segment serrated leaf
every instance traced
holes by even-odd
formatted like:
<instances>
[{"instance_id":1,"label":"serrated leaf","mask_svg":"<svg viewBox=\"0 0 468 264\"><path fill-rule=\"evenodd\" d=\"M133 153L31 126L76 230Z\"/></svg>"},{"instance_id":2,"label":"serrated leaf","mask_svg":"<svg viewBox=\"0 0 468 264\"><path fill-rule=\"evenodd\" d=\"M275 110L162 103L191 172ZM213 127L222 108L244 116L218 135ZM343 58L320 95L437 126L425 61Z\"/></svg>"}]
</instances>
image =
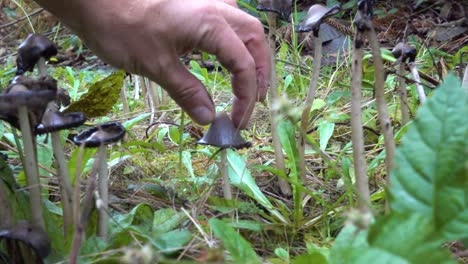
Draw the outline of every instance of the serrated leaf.
<instances>
[{"instance_id":1,"label":"serrated leaf","mask_svg":"<svg viewBox=\"0 0 468 264\"><path fill-rule=\"evenodd\" d=\"M221 239L226 249L231 255L235 262L236 263L262 263L260 259L253 249L249 242L236 232L236 230L223 221L213 218L208 221L214 233L217 238Z\"/></svg>"},{"instance_id":2,"label":"serrated leaf","mask_svg":"<svg viewBox=\"0 0 468 264\"><path fill-rule=\"evenodd\" d=\"M468 115L468 94L463 90L459 81L453 75L449 75L446 80L420 108L416 119L403 137L401 145L398 149L395 158L395 166L392 171L390 192L392 209L398 212L411 212L418 213L432 220L439 235L447 240L454 240L468 237L468 175L466 165L466 158L468 151L468 123L465 119Z\"/></svg>"},{"instance_id":3,"label":"serrated leaf","mask_svg":"<svg viewBox=\"0 0 468 264\"><path fill-rule=\"evenodd\" d=\"M68 108L64 112L68 113L73 112L82 112L89 118L104 116L108 114L119 98L125 75L125 72L121 71L118 71L99 81L94 84L89 88L87 93L81 96L79 100L72 102Z\"/></svg>"}]
</instances>

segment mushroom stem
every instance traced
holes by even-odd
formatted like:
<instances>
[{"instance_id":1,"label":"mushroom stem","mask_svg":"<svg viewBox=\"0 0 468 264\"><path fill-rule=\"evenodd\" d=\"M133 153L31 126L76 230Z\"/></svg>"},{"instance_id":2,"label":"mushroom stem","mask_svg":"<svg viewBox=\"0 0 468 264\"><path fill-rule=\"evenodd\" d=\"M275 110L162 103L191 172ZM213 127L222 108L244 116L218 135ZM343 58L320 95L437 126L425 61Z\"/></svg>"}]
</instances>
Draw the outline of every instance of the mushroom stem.
<instances>
[{"instance_id":1,"label":"mushroom stem","mask_svg":"<svg viewBox=\"0 0 468 264\"><path fill-rule=\"evenodd\" d=\"M390 184L389 178L390 172L393 166L393 160L395 152L395 145L393 131L388 112L388 110L385 98L385 71L382 60L380 46L376 33L371 21L367 19L366 23L369 29L366 32L368 40L369 40L372 52L372 57L374 61L375 95L377 106L378 114L384 140L385 149L386 153L385 160L387 176L387 184Z\"/></svg>"},{"instance_id":2,"label":"mushroom stem","mask_svg":"<svg viewBox=\"0 0 468 264\"><path fill-rule=\"evenodd\" d=\"M220 166L222 171L223 179L223 188L224 198L227 200L232 200L232 193L231 186L228 173L228 169L227 150L226 148L225 148L221 150L221 162Z\"/></svg>"},{"instance_id":3,"label":"mushroom stem","mask_svg":"<svg viewBox=\"0 0 468 264\"><path fill-rule=\"evenodd\" d=\"M305 106L302 114L301 131L300 143L299 147L300 163L301 176L304 183L306 182L305 154L305 144L309 122L310 116L310 112L315 95L321 66L322 52L322 44L320 38L320 33L319 26L317 26L317 29L313 31L314 37L314 66L310 83L309 82L307 97L306 96Z\"/></svg>"},{"instance_id":4,"label":"mushroom stem","mask_svg":"<svg viewBox=\"0 0 468 264\"><path fill-rule=\"evenodd\" d=\"M68 233L73 223L72 192L73 194L71 182L69 176L67 164L65 160L65 155L61 141L61 136L59 131L55 131L51 133L53 150L56 162L57 169L57 173L59 181L61 196L63 210L64 228L64 234L66 238Z\"/></svg>"},{"instance_id":5,"label":"mushroom stem","mask_svg":"<svg viewBox=\"0 0 468 264\"><path fill-rule=\"evenodd\" d=\"M39 76L47 76L47 68L46 61L44 57L41 57L38 61L37 65L38 69Z\"/></svg>"},{"instance_id":6,"label":"mushroom stem","mask_svg":"<svg viewBox=\"0 0 468 264\"><path fill-rule=\"evenodd\" d=\"M24 148L24 168L26 173L29 189L29 193L30 203L32 218L32 223L36 226L40 227L45 231L45 224L43 214L41 194L38 169L36 159L35 151L29 118L28 110L26 106L19 106L18 111L20 127L22 133Z\"/></svg>"},{"instance_id":7,"label":"mushroom stem","mask_svg":"<svg viewBox=\"0 0 468 264\"><path fill-rule=\"evenodd\" d=\"M130 111L129 109L128 100L126 94L126 84L125 80L124 80L122 88L120 94L120 98L122 102L122 106L124 114L127 116L128 116Z\"/></svg>"},{"instance_id":8,"label":"mushroom stem","mask_svg":"<svg viewBox=\"0 0 468 264\"><path fill-rule=\"evenodd\" d=\"M363 213L370 213L370 194L368 181L366 161L365 159L364 138L362 122L362 116L361 101L362 95L361 91L362 79L362 62L364 41L362 32L357 31L355 37L352 57L352 83L351 87L352 91L351 98L351 126L353 155L353 159L356 182L356 186L358 199L358 204L359 210Z\"/></svg>"},{"instance_id":9,"label":"mushroom stem","mask_svg":"<svg viewBox=\"0 0 468 264\"><path fill-rule=\"evenodd\" d=\"M107 159L106 146L107 145L103 144L98 148L97 161L95 161L99 163L98 172L99 177L98 180L98 188L100 199L103 201L99 208L98 219L98 234L101 238L106 239L107 237L108 229L107 231L108 225L108 176Z\"/></svg>"},{"instance_id":10,"label":"mushroom stem","mask_svg":"<svg viewBox=\"0 0 468 264\"><path fill-rule=\"evenodd\" d=\"M410 62L408 65L415 81L417 91L419 96L420 102L422 104L426 101L426 97L423 86L421 84L420 77L418 72L417 67L415 62Z\"/></svg>"},{"instance_id":11,"label":"mushroom stem","mask_svg":"<svg viewBox=\"0 0 468 264\"><path fill-rule=\"evenodd\" d=\"M404 63L401 62L399 65L398 72L399 93L400 97L400 105L402 121L402 125L406 125L408 123L410 115L409 114L408 102L407 97L406 82L404 76L405 68Z\"/></svg>"},{"instance_id":12,"label":"mushroom stem","mask_svg":"<svg viewBox=\"0 0 468 264\"><path fill-rule=\"evenodd\" d=\"M462 87L464 87L467 92L468 90L468 65L465 69L464 77L463 78Z\"/></svg>"},{"instance_id":13,"label":"mushroom stem","mask_svg":"<svg viewBox=\"0 0 468 264\"><path fill-rule=\"evenodd\" d=\"M268 12L269 35L270 49L271 72L270 83L270 106L272 109L270 112L272 140L275 152L275 160L277 168L281 171L286 172L285 168L283 152L280 141L278 131L278 119L277 121L278 112L272 107L274 103L278 100L277 89L276 60L275 62L276 46L275 40L276 32L276 17L277 15L271 12ZM289 184L285 179L279 178L278 183L281 193L286 196L291 196L292 192L291 188Z\"/></svg>"}]
</instances>

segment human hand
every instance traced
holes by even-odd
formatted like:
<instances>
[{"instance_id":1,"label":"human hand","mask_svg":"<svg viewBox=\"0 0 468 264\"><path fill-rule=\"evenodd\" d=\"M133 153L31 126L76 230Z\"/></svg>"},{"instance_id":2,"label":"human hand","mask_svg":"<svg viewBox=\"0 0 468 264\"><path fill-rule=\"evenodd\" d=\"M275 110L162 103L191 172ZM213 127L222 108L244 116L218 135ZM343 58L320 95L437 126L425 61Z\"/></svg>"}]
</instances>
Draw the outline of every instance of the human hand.
<instances>
[{"instance_id":1,"label":"human hand","mask_svg":"<svg viewBox=\"0 0 468 264\"><path fill-rule=\"evenodd\" d=\"M234 98L232 113L232 118L236 126L245 128L253 110L256 99L261 100L265 99L270 73L270 59L269 50L264 35L263 27L257 19L238 9L234 0L84 0L69 1L66 5L62 0L37 0L44 6L60 18L74 30L97 55L110 64L130 72L148 77L162 86L177 103L199 124L208 124L214 119L214 105L203 84L191 74L179 60L180 56L193 49L201 50L215 55L222 65L231 72Z\"/></svg>"}]
</instances>

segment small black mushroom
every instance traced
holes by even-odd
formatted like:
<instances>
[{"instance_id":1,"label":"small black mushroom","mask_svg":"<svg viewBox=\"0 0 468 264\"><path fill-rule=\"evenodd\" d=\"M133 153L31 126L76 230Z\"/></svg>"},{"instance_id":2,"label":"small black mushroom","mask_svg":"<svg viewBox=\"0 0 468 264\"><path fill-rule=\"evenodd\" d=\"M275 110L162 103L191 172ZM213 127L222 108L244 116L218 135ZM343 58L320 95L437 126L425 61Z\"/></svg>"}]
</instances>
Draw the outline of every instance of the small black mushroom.
<instances>
[{"instance_id":1,"label":"small black mushroom","mask_svg":"<svg viewBox=\"0 0 468 264\"><path fill-rule=\"evenodd\" d=\"M225 112L221 112L223 113L218 114L213 122L210 127L208 131L197 143L203 145L209 145L221 148L221 149L230 148L238 149L251 147L251 143L244 140L241 135L239 130L235 127L232 121Z\"/></svg>"},{"instance_id":2,"label":"small black mushroom","mask_svg":"<svg viewBox=\"0 0 468 264\"><path fill-rule=\"evenodd\" d=\"M290 17L292 10L292 0L259 0L256 9L263 12L273 12L279 15L281 19L282 19L289 22L290 20L289 16Z\"/></svg>"},{"instance_id":3,"label":"small black mushroom","mask_svg":"<svg viewBox=\"0 0 468 264\"><path fill-rule=\"evenodd\" d=\"M301 32L318 31L323 21L330 16L335 14L339 12L340 8L338 4L331 7L327 7L319 4L315 4L310 7L307 14L302 22L298 26L296 30L297 32Z\"/></svg>"},{"instance_id":4,"label":"small black mushroom","mask_svg":"<svg viewBox=\"0 0 468 264\"><path fill-rule=\"evenodd\" d=\"M417 54L417 49L413 46L405 42L401 42L396 45L392 51L393 56L400 61L404 63L410 62L414 62Z\"/></svg>"},{"instance_id":5,"label":"small black mushroom","mask_svg":"<svg viewBox=\"0 0 468 264\"><path fill-rule=\"evenodd\" d=\"M57 54L57 48L53 42L46 37L40 34L30 34L25 41L20 44L18 52L17 63L17 70L16 75L20 75L28 71L33 71L35 64L36 66L42 57L43 61L39 63L41 65L38 65L39 69L40 75L46 75L45 60L49 59Z\"/></svg>"},{"instance_id":6,"label":"small black mushroom","mask_svg":"<svg viewBox=\"0 0 468 264\"><path fill-rule=\"evenodd\" d=\"M98 166L98 184L99 194L102 201L101 206L99 209L98 219L98 234L101 238L106 239L108 231L107 229L108 223L108 174L107 161L106 146L109 144L114 143L122 139L125 134L125 128L118 122L112 122L95 126L88 129L75 136L74 139L75 144L90 148L98 147L98 154L94 164Z\"/></svg>"},{"instance_id":7,"label":"small black mushroom","mask_svg":"<svg viewBox=\"0 0 468 264\"><path fill-rule=\"evenodd\" d=\"M44 259L50 254L51 250L51 243L45 231L38 227L27 222L21 222L9 228L0 231L0 243L2 239L3 240L12 241L16 243L20 242L26 245L33 250L35 254L38 259L35 261L31 259L22 259L23 263L43 263L43 259ZM15 255L10 257L15 257L15 259L22 258L22 256Z\"/></svg>"}]
</instances>

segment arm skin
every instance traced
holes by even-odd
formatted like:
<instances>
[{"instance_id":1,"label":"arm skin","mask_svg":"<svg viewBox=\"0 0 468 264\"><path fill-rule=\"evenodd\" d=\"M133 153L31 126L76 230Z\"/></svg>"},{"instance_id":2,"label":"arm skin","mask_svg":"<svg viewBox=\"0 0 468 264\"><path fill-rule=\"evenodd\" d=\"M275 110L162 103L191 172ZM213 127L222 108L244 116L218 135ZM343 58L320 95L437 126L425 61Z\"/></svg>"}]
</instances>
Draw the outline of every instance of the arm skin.
<instances>
[{"instance_id":1,"label":"arm skin","mask_svg":"<svg viewBox=\"0 0 468 264\"><path fill-rule=\"evenodd\" d=\"M35 0L41 5L56 16L82 38L85 42L101 59L114 66L136 74L145 76L161 85L177 103L199 124L210 124L214 117L214 105L203 84L191 74L179 60L179 57L190 50L197 49L216 55L221 64L231 72L234 98L232 116L235 125L244 129L252 113L256 100L265 100L270 74L270 56L262 25L257 19L238 9L234 0L65 0Z\"/></svg>"}]
</instances>

